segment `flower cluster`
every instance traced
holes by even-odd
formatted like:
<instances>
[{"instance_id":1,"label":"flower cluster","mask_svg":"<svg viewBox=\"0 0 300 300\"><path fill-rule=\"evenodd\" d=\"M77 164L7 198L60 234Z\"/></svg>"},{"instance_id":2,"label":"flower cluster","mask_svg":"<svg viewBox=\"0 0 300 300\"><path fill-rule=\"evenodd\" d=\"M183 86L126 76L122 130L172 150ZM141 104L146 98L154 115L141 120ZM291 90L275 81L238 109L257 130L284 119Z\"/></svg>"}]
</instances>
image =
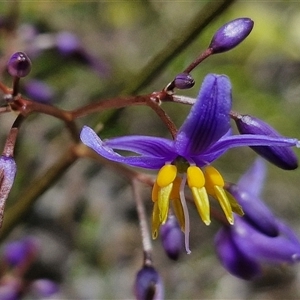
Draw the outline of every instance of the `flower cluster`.
<instances>
[{"instance_id":1,"label":"flower cluster","mask_svg":"<svg viewBox=\"0 0 300 300\"><path fill-rule=\"evenodd\" d=\"M231 83L225 75L208 74L205 78L196 101L185 121L178 131L175 141L159 137L141 136L127 136L109 139L103 142L92 129L86 126L82 129L81 140L100 155L110 160L132 166L150 169L160 169L152 190L152 200L154 204L152 220L152 237L157 238L159 226L165 223L168 217L170 200L172 202L173 208L181 227L185 234L185 244L187 253L190 253L188 238L190 229L189 218L184 191L186 183L191 190L196 207L203 222L208 226L211 221L210 214L209 195L217 199L229 223L234 224L233 212L243 216L243 210L233 196L224 188L225 182L222 175L210 164L231 148L245 146L262 146L267 147L267 152L273 153L274 147L290 147L299 145L299 140L292 138L256 133L236 135L232 134L232 130L230 122L230 113L232 109ZM122 156L114 150L125 150L138 154L133 156Z\"/></svg>"}]
</instances>

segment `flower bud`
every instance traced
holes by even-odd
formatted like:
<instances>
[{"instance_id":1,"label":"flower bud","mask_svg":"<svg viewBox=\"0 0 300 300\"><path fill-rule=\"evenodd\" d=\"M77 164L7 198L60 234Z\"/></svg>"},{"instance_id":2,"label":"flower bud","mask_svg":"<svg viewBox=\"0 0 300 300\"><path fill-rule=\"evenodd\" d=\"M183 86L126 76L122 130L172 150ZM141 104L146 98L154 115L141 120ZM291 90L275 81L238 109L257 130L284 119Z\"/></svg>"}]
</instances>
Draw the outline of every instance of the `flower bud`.
<instances>
[{"instance_id":1,"label":"flower bud","mask_svg":"<svg viewBox=\"0 0 300 300\"><path fill-rule=\"evenodd\" d=\"M155 269L151 266L144 266L137 274L135 283L134 288L135 295L137 300L160 300L164 298L164 291L162 281L160 276Z\"/></svg>"},{"instance_id":2,"label":"flower bud","mask_svg":"<svg viewBox=\"0 0 300 300\"><path fill-rule=\"evenodd\" d=\"M163 246L165 251L169 258L173 260L177 260L183 249L183 232L182 232L178 223L174 215L169 215L169 216L165 224L163 224L160 228L160 234Z\"/></svg>"},{"instance_id":3,"label":"flower bud","mask_svg":"<svg viewBox=\"0 0 300 300\"><path fill-rule=\"evenodd\" d=\"M2 226L5 203L10 191L14 181L16 172L16 164L14 158L10 156L1 155L3 156L0 156L0 227Z\"/></svg>"},{"instance_id":4,"label":"flower bud","mask_svg":"<svg viewBox=\"0 0 300 300\"><path fill-rule=\"evenodd\" d=\"M210 43L209 47L214 53L218 53L225 52L232 49L242 42L250 33L254 25L254 23L251 19L247 18L238 18L227 23L217 30Z\"/></svg>"},{"instance_id":5,"label":"flower bud","mask_svg":"<svg viewBox=\"0 0 300 300\"><path fill-rule=\"evenodd\" d=\"M24 77L26 76L30 73L31 69L31 61L29 58L25 53L21 52L15 52L10 58L7 65L7 69L10 75L14 77Z\"/></svg>"},{"instance_id":6,"label":"flower bud","mask_svg":"<svg viewBox=\"0 0 300 300\"><path fill-rule=\"evenodd\" d=\"M258 154L263 157L270 162L279 167L283 169L290 170L296 169L298 166L298 162L297 157L291 148L279 146L252 146L251 148ZM259 119L249 115L242 115L234 118L238 129L241 134L265 135L266 136L282 138L282 136L272 127L270 125Z\"/></svg>"},{"instance_id":7,"label":"flower bud","mask_svg":"<svg viewBox=\"0 0 300 300\"><path fill-rule=\"evenodd\" d=\"M231 235L230 229L223 227L217 234L215 238L215 245L218 256L222 264L227 271L233 275L243 279L248 280L252 279L261 274L261 269L260 264L253 260L248 257L247 253L243 253L233 241Z\"/></svg>"},{"instance_id":8,"label":"flower bud","mask_svg":"<svg viewBox=\"0 0 300 300\"><path fill-rule=\"evenodd\" d=\"M188 89L193 87L195 83L194 79L192 78L190 74L186 73L181 73L177 75L174 80L174 86L179 89Z\"/></svg>"}]
</instances>

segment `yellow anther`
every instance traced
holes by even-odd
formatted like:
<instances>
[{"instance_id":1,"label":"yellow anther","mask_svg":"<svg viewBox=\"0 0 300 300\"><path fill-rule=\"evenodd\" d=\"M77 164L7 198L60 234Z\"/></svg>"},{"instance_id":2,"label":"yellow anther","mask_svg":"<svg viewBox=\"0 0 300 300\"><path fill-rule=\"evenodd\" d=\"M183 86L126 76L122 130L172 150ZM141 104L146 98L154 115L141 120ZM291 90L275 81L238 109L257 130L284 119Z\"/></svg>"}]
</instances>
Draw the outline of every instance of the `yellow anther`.
<instances>
[{"instance_id":1,"label":"yellow anther","mask_svg":"<svg viewBox=\"0 0 300 300\"><path fill-rule=\"evenodd\" d=\"M159 188L157 184L157 182L155 182L152 189L152 201L155 202L158 200L158 192Z\"/></svg>"},{"instance_id":2,"label":"yellow anther","mask_svg":"<svg viewBox=\"0 0 300 300\"><path fill-rule=\"evenodd\" d=\"M173 185L173 183L172 183L167 186L159 189L158 194L158 201L154 203L158 203L159 215L159 219L161 223L165 223L167 219L169 207L170 197Z\"/></svg>"},{"instance_id":3,"label":"yellow anther","mask_svg":"<svg viewBox=\"0 0 300 300\"><path fill-rule=\"evenodd\" d=\"M193 187L197 188L201 188L203 187L205 183L205 179L203 173L199 167L195 166L189 166L187 170L187 181L188 185L191 189Z\"/></svg>"},{"instance_id":4,"label":"yellow anther","mask_svg":"<svg viewBox=\"0 0 300 300\"><path fill-rule=\"evenodd\" d=\"M169 164L164 166L159 170L156 181L158 186L161 187L165 187L172 183L175 179L177 174L177 170L176 166L172 165Z\"/></svg>"},{"instance_id":5,"label":"yellow anther","mask_svg":"<svg viewBox=\"0 0 300 300\"><path fill-rule=\"evenodd\" d=\"M152 238L155 239L157 238L158 234L159 228L161 224L159 216L159 213L158 202L155 202L153 207L152 218Z\"/></svg>"},{"instance_id":6,"label":"yellow anther","mask_svg":"<svg viewBox=\"0 0 300 300\"><path fill-rule=\"evenodd\" d=\"M210 216L210 208L208 196L206 191L204 187L199 188L193 187L191 189L194 201L197 208L199 214L203 222L207 225L208 225L211 223Z\"/></svg>"},{"instance_id":7,"label":"yellow anther","mask_svg":"<svg viewBox=\"0 0 300 300\"><path fill-rule=\"evenodd\" d=\"M232 208L229 200L226 194L224 189L221 187L216 185L215 187L214 185L215 194L221 206L228 221L232 226L234 223Z\"/></svg>"},{"instance_id":8,"label":"yellow anther","mask_svg":"<svg viewBox=\"0 0 300 300\"><path fill-rule=\"evenodd\" d=\"M241 216L245 215L244 214L242 207L241 207L233 196L226 190L225 191L226 195L229 201L233 212Z\"/></svg>"},{"instance_id":9,"label":"yellow anther","mask_svg":"<svg viewBox=\"0 0 300 300\"><path fill-rule=\"evenodd\" d=\"M178 221L180 225L181 230L184 232L185 228L185 219L183 210L182 205L180 199L181 198L171 198L172 200L172 204L173 210Z\"/></svg>"},{"instance_id":10,"label":"yellow anther","mask_svg":"<svg viewBox=\"0 0 300 300\"><path fill-rule=\"evenodd\" d=\"M215 168L211 166L207 166L204 170L205 183L205 187L208 193L214 196L215 194L214 188L215 186L224 187L224 180L221 175Z\"/></svg>"}]
</instances>

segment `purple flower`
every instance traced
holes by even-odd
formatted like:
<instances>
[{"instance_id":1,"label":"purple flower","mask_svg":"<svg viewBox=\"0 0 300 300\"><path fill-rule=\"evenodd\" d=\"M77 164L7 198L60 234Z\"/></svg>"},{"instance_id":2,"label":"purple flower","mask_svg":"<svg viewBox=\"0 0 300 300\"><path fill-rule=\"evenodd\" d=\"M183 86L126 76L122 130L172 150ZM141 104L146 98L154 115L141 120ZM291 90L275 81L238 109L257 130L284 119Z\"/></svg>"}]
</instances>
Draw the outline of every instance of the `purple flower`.
<instances>
[{"instance_id":1,"label":"purple flower","mask_svg":"<svg viewBox=\"0 0 300 300\"><path fill-rule=\"evenodd\" d=\"M4 211L6 201L13 184L15 177L17 168L16 165L14 158L10 156L9 156L4 155L0 156L0 227L2 226Z\"/></svg>"},{"instance_id":2,"label":"purple flower","mask_svg":"<svg viewBox=\"0 0 300 300\"><path fill-rule=\"evenodd\" d=\"M251 19L247 18L239 18L229 22L225 24L220 28L218 30L213 37L211 42L208 48L212 49L213 53L219 53L227 51L232 49L242 42L251 32L254 25L254 23Z\"/></svg>"},{"instance_id":3,"label":"purple flower","mask_svg":"<svg viewBox=\"0 0 300 300\"><path fill-rule=\"evenodd\" d=\"M162 281L160 276L156 270L151 266L144 266L137 274L134 286L134 290L135 294L137 300L162 300L164 297L164 291Z\"/></svg>"},{"instance_id":4,"label":"purple flower","mask_svg":"<svg viewBox=\"0 0 300 300\"><path fill-rule=\"evenodd\" d=\"M234 226L224 226L218 233L215 239L216 249L219 257L223 265L231 274L244 279L252 279L262 274L262 265L267 264L276 265L284 263L291 264L300 261L300 241L292 230L282 221L274 216L273 214L262 201L259 196L265 172L263 162L258 159L251 169L242 177L237 186L233 185L229 187L229 192L233 194L237 200L243 207L245 214L242 218L237 216Z\"/></svg>"},{"instance_id":5,"label":"purple flower","mask_svg":"<svg viewBox=\"0 0 300 300\"><path fill-rule=\"evenodd\" d=\"M231 135L230 114L232 104L230 80L223 75L208 74L204 80L197 99L185 121L178 131L175 141L164 138L145 136L126 136L102 141L92 129L86 126L82 129L81 136L82 142L94 150L100 155L112 161L126 164L132 166L150 169L160 169L152 191L152 198L154 205L152 219L152 237L157 238L159 226L167 221L170 199L175 208L174 210L179 222L185 233L185 243L187 252L190 252L188 244L189 226L189 217L186 202L184 196L184 189L186 182L192 192L195 204L202 219L205 224L210 224L210 212L208 194L212 196L218 200L224 212L229 223L233 224L233 211L242 215L243 211L234 199L224 188L224 181L220 173L210 164L230 148L244 146L280 146L287 147L299 145L298 139L278 137L271 137L264 135ZM138 155L123 156L113 150L123 150L133 152Z\"/></svg>"}]
</instances>

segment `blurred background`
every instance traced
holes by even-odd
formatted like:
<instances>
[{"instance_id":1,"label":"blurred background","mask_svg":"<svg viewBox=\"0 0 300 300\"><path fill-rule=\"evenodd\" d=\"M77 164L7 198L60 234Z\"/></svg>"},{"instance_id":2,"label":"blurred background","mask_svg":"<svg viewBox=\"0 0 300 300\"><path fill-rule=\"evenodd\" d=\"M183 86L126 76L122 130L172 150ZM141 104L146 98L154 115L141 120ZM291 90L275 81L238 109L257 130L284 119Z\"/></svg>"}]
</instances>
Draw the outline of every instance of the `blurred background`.
<instances>
[{"instance_id":1,"label":"blurred background","mask_svg":"<svg viewBox=\"0 0 300 300\"><path fill-rule=\"evenodd\" d=\"M32 72L20 82L23 95L34 100L53 104L64 109L73 109L82 105L122 94L128 91L146 64L173 39L182 39L183 30L208 1L140 1L91 2L79 1L56 2L46 1L9 1L0 3L0 25L10 23L12 31L0 29L0 59L1 81L10 86L12 81L5 68L6 61L14 51L25 51L32 60ZM58 283L61 289L59 299L133 299L132 288L135 276L142 264L142 249L134 200L127 180L113 171L87 159L82 159L71 166L58 182L39 197L30 211L1 243L0 247L26 236L32 236L39 240L40 250L38 258L28 273L28 278L48 278ZM204 62L192 72L196 83L193 89L180 93L195 98L206 73L217 73L229 75L233 86L233 109L241 113L248 113L268 122L284 135L299 137L300 113L300 3L293 1L270 2L254 1L236 1L208 26L185 50L180 53L150 82L138 93L148 93L161 89L188 65L209 43L216 29L236 17L250 17L255 23L253 31L243 43L228 53L215 55ZM164 253L159 239L154 241L154 265L164 279L166 299L300 299L300 266L273 270L260 281L248 282L235 278L224 270L215 254L213 239L219 225L214 221L210 227L203 226L196 213L192 211L191 240L192 255L183 254L177 262L170 261ZM71 141L61 121L45 115L37 114L31 116L23 125L18 139L16 157L18 171L15 183L8 199L7 208L19 200L20 191L24 190L32 180L53 164ZM78 126L104 124L103 137L136 134L170 136L163 124L148 107L129 107L110 118L112 111L87 116L78 120ZM275 213L287 222L300 236L299 170L285 172L268 163L268 174L263 195L265 200ZM214 164L228 182L236 182L257 156L251 149L243 148L230 151ZM163 107L179 127L189 111L189 106L167 103ZM0 136L2 145L15 117L13 113L0 115ZM149 187L145 186L143 192L150 220L152 206Z\"/></svg>"}]
</instances>

